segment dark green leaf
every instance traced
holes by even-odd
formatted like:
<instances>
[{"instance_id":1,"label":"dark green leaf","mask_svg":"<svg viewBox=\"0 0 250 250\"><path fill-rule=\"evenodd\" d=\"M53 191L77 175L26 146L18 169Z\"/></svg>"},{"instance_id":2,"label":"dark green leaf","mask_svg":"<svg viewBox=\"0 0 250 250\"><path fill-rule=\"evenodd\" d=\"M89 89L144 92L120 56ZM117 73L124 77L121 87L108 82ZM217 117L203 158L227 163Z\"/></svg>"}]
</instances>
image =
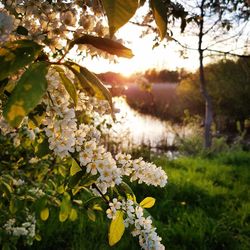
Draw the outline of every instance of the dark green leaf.
<instances>
[{"instance_id":1,"label":"dark green leaf","mask_svg":"<svg viewBox=\"0 0 250 250\"><path fill-rule=\"evenodd\" d=\"M120 194L124 196L128 199L132 199L132 200L136 201L136 198L134 193L130 186L127 183L123 182L121 184L117 186L117 188Z\"/></svg>"},{"instance_id":2,"label":"dark green leaf","mask_svg":"<svg viewBox=\"0 0 250 250\"><path fill-rule=\"evenodd\" d=\"M14 127L19 126L23 118L38 105L41 99L45 93L47 89L47 83L46 76L48 69L49 64L45 62L37 62L32 64L29 68L21 77L11 94L4 109L3 114L6 120Z\"/></svg>"},{"instance_id":3,"label":"dark green leaf","mask_svg":"<svg viewBox=\"0 0 250 250\"><path fill-rule=\"evenodd\" d=\"M2 45L0 49L0 63L1 67L0 76L0 80L2 80L6 78L13 73L22 68L36 59L38 56L43 47L32 41L28 40L20 40L18 41L8 42Z\"/></svg>"},{"instance_id":4,"label":"dark green leaf","mask_svg":"<svg viewBox=\"0 0 250 250\"><path fill-rule=\"evenodd\" d=\"M79 171L81 172L77 172L74 176L71 176L69 182L69 186L70 188L74 188L82 178L84 176L85 172L86 171Z\"/></svg>"},{"instance_id":5,"label":"dark green leaf","mask_svg":"<svg viewBox=\"0 0 250 250\"><path fill-rule=\"evenodd\" d=\"M93 46L98 49L102 50L110 54L115 55L121 57L129 58L133 57L133 54L131 50L123 45L113 40L107 38L103 38L89 35L82 35L84 36L78 38L71 43L70 47L72 47L76 44L89 44Z\"/></svg>"},{"instance_id":6,"label":"dark green leaf","mask_svg":"<svg viewBox=\"0 0 250 250\"><path fill-rule=\"evenodd\" d=\"M49 148L49 143L47 139L48 138L45 138L42 143L38 144L35 153L36 151L36 155L40 158L41 158L51 153L52 152Z\"/></svg>"}]
</instances>

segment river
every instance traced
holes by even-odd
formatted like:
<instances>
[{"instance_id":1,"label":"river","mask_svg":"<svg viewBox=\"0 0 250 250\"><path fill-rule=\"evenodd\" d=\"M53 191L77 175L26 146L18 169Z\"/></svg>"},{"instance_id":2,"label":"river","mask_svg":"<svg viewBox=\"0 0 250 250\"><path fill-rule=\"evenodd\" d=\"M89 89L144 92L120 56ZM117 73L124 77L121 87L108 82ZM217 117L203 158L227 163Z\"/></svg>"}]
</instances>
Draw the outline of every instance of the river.
<instances>
[{"instance_id":1,"label":"river","mask_svg":"<svg viewBox=\"0 0 250 250\"><path fill-rule=\"evenodd\" d=\"M175 138L175 134L173 130L170 126L169 123L161 121L161 120L148 115L145 115L138 112L131 108L123 97L113 97L115 108L119 110L119 113L116 113L117 123L113 127L114 130L123 135L128 130L128 136L131 137L127 139L132 139L133 143L139 145L144 143L152 147L156 147L158 145L162 143L166 144L170 146L173 144Z\"/></svg>"}]
</instances>

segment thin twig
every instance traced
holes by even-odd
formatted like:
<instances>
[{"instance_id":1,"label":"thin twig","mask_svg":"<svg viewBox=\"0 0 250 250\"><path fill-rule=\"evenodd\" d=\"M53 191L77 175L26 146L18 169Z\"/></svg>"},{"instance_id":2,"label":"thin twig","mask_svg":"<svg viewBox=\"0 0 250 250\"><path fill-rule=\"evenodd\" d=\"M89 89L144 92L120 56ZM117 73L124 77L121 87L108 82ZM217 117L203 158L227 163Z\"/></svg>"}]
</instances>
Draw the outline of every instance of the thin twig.
<instances>
[{"instance_id":1,"label":"thin twig","mask_svg":"<svg viewBox=\"0 0 250 250\"><path fill-rule=\"evenodd\" d=\"M108 200L97 186L94 182L92 185L92 187L96 189L101 196L105 201L108 205L109 204L109 200Z\"/></svg>"}]
</instances>

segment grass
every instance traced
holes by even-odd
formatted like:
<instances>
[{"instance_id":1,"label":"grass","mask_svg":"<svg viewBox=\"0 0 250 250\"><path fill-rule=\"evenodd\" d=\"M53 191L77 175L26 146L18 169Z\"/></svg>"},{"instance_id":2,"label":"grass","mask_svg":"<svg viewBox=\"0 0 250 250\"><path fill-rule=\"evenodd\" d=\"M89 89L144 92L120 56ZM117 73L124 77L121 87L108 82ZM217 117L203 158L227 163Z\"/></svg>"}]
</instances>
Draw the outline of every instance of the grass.
<instances>
[{"instance_id":1,"label":"grass","mask_svg":"<svg viewBox=\"0 0 250 250\"><path fill-rule=\"evenodd\" d=\"M250 249L250 152L233 152L235 153L221 154L215 157L208 159L196 157L190 158L181 158L171 161L162 156L154 159L155 163L164 167L169 177L169 183L164 189L154 188L143 185L132 185L139 201L148 196L154 196L157 200L156 205L152 208L149 211L154 218L158 233L163 238L163 242L167 249L171 250L186 249L209 249L246 250ZM103 249L140 249L135 239L127 233L119 244L112 248L107 246L108 220L104 217L100 217L97 222L92 222L82 214L79 221L75 224L59 224L55 216L51 216L50 220L44 226L41 233L45 241L35 244L31 249Z\"/></svg>"}]
</instances>

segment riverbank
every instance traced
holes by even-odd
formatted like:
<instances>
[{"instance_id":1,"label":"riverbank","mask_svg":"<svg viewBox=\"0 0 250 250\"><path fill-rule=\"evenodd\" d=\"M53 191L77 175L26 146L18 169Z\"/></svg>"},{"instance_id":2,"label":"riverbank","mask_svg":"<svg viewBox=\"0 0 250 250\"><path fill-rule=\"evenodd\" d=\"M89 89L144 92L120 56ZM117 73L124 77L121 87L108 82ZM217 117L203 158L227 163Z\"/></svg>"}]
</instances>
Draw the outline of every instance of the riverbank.
<instances>
[{"instance_id":1,"label":"riverbank","mask_svg":"<svg viewBox=\"0 0 250 250\"><path fill-rule=\"evenodd\" d=\"M220 154L211 158L192 157L190 158L184 157L174 160L169 161L163 156L153 158L155 163L162 166L166 171L169 177L169 184L163 189L159 189L142 185L134 185L133 189L140 202L145 196L151 196L156 198L156 203L154 207L148 210L154 218L157 226L157 231L162 238L162 240L167 249L174 250L178 249L211 250L209 249L245 250L250 249L250 168L250 152L236 151L227 154ZM43 239L42 243L36 242L32 249L73 249L77 250L98 249L118 249L122 250L129 249L133 250L140 249L136 239L126 233L123 240L113 247L108 247L107 242L108 226L109 220L97 212L98 219L95 223L82 215L76 223L69 222L59 223L56 214L52 214L49 219L41 228L41 235Z\"/></svg>"}]
</instances>

